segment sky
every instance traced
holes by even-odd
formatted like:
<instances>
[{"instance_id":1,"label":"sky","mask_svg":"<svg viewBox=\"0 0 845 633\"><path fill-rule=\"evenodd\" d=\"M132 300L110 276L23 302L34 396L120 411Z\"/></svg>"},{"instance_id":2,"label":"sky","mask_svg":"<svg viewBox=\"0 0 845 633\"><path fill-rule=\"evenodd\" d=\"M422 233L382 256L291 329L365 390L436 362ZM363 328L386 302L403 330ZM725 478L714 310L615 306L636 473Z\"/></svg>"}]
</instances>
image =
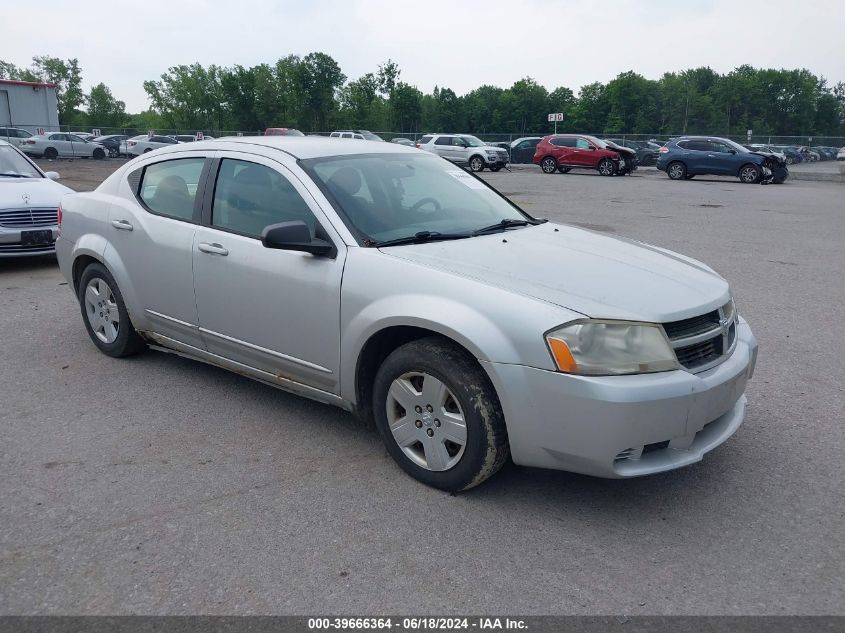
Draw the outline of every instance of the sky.
<instances>
[{"instance_id":1,"label":"sky","mask_svg":"<svg viewBox=\"0 0 845 633\"><path fill-rule=\"evenodd\" d=\"M27 28L2 28L0 59L27 67L35 54L78 59L82 68L85 89L104 81L132 113L149 107L142 81L157 78L171 66L192 63L248 66L320 50L332 56L350 80L377 69L378 64L390 58L400 65L401 79L428 93L436 84L463 94L484 83L506 87L528 75L551 90L564 85L576 92L584 84L608 80L630 69L654 80L667 72L705 65L723 74L742 64L771 68L805 68L828 79L829 86L845 79L845 0L771 0L767 2L638 0L484 0L298 0L146 0L137 3L118 0L42 0L35 16L32 1L3 0L1 12L5 25L31 25Z\"/></svg>"}]
</instances>

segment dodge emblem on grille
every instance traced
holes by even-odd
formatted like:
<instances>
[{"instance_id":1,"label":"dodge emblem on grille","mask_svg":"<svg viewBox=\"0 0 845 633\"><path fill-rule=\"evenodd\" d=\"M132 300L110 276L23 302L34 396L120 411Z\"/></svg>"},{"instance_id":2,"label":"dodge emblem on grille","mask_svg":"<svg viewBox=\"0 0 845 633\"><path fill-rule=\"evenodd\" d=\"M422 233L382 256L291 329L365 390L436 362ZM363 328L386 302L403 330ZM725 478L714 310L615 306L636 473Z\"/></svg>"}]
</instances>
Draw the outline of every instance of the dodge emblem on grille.
<instances>
[{"instance_id":1,"label":"dodge emblem on grille","mask_svg":"<svg viewBox=\"0 0 845 633\"><path fill-rule=\"evenodd\" d=\"M30 195L28 193L24 193L23 195L22 193L22 199L24 203L25 204L29 204L30 199Z\"/></svg>"}]
</instances>

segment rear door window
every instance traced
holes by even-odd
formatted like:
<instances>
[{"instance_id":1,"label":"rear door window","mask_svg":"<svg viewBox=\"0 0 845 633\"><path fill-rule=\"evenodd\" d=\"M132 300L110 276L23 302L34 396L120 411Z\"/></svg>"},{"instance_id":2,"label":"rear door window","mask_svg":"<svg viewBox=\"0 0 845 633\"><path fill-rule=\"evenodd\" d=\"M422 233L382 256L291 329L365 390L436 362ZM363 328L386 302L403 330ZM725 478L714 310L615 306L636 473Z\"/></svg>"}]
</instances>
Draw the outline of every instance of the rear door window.
<instances>
[{"instance_id":1,"label":"rear door window","mask_svg":"<svg viewBox=\"0 0 845 633\"><path fill-rule=\"evenodd\" d=\"M186 158L153 163L145 168L139 190L139 196L148 209L154 213L185 221L193 221L194 205L203 168L206 162L206 158Z\"/></svg>"},{"instance_id":2,"label":"rear door window","mask_svg":"<svg viewBox=\"0 0 845 633\"><path fill-rule=\"evenodd\" d=\"M453 137L449 136L441 136L436 139L434 143L436 145L447 146L451 146L453 143Z\"/></svg>"}]
</instances>

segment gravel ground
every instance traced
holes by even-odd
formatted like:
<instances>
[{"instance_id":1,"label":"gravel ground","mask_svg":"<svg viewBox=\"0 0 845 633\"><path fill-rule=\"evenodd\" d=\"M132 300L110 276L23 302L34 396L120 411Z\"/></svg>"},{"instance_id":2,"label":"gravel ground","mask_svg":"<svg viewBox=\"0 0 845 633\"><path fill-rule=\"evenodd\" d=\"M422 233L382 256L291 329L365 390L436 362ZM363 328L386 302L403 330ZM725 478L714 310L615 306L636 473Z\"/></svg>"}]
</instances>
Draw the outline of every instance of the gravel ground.
<instances>
[{"instance_id":1,"label":"gravel ground","mask_svg":"<svg viewBox=\"0 0 845 633\"><path fill-rule=\"evenodd\" d=\"M843 368L845 189L836 184L797 181L781 186L743 186L734 180L698 178L677 184L648 169L626 178L602 178L592 174L546 175L526 170L484 176L535 215L664 246L704 260L732 281L739 311L749 320L760 342L759 366L747 393L750 404L746 423L732 439L692 468L625 482L508 466L493 480L469 493L453 496L416 484L393 465L376 435L342 411L292 396L221 370L157 352L117 361L97 352L84 332L77 304L51 259L0 262L0 429L0 614L305 614L309 613L736 614L845 614L842 456L845 452ZM65 184L90 189L117 161L55 161Z\"/></svg>"}]
</instances>

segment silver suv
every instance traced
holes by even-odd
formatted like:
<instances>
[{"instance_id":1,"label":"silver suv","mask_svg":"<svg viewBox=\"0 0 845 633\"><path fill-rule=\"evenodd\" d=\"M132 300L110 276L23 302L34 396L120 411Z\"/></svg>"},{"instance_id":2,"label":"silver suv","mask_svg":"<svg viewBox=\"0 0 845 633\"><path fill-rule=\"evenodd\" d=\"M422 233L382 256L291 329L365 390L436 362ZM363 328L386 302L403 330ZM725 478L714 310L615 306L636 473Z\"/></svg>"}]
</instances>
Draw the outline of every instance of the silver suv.
<instances>
[{"instance_id":1,"label":"silver suv","mask_svg":"<svg viewBox=\"0 0 845 633\"><path fill-rule=\"evenodd\" d=\"M391 456L405 472L430 485L449 490L469 489L493 475L512 455L514 463L619 478L661 472L696 462L735 433L745 416L745 387L754 369L757 345L749 326L736 312L728 283L706 265L659 248L533 218L474 175L427 153L390 143L343 143L327 138L266 136L222 139L160 148L122 165L93 192L65 195L57 253L61 270L79 301L83 323L94 345L109 356L127 356L149 347L190 357L353 412L376 425Z\"/></svg>"},{"instance_id":2,"label":"silver suv","mask_svg":"<svg viewBox=\"0 0 845 633\"><path fill-rule=\"evenodd\" d=\"M474 136L462 134L429 134L423 136L416 147L436 154L453 162L461 164L467 164L473 172L480 172L486 167L495 172L506 166L508 162L508 152L502 148L489 145Z\"/></svg>"}]
</instances>

